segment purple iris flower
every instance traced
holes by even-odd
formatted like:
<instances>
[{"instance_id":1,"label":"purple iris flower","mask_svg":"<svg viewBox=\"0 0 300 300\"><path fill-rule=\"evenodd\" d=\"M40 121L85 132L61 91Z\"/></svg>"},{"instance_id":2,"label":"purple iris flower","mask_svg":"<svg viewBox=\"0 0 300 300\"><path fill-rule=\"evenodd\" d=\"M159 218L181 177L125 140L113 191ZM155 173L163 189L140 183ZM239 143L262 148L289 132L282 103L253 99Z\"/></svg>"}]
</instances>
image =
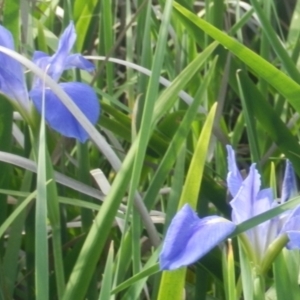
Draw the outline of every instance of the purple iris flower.
<instances>
[{"instance_id":1,"label":"purple iris flower","mask_svg":"<svg viewBox=\"0 0 300 300\"><path fill-rule=\"evenodd\" d=\"M255 164L251 165L248 176L244 180L237 167L234 152L231 146L227 146L228 156L228 173L227 180L228 188L233 198L230 203L232 210L232 222L218 216L212 216L200 219L188 204L184 205L180 211L174 217L168 229L159 258L160 268L163 270L173 270L193 263L202 257L212 249L227 238L235 229L237 225L245 221L274 207L279 204L273 198L271 189L264 189L260 190L261 183L260 176L255 168ZM289 249L300 249L300 206L293 210L285 212L279 216L265 222L247 231L246 235L259 263L261 261L269 245L279 236L286 233L290 242L285 246ZM295 195L296 187L295 175L291 163L287 161L283 183L281 203L285 201L293 195Z\"/></svg>"},{"instance_id":2,"label":"purple iris flower","mask_svg":"<svg viewBox=\"0 0 300 300\"><path fill-rule=\"evenodd\" d=\"M13 101L17 101L21 105L29 111L30 98L39 112L41 112L42 102L43 96L45 96L45 118L49 126L63 135L67 137L73 137L84 143L87 140L88 134L55 94L44 84L40 78L34 77L33 85L28 98L28 94L21 64L13 59L4 54L0 53L1 64L0 67L0 91ZM62 35L60 39L57 51L51 56L39 51L34 52L33 62L48 74L53 79L58 81L64 70L76 67L90 72L94 70L94 65L79 54L69 54L76 40L76 35L73 22L71 22ZM65 91L78 107L82 111L92 124L96 123L99 117L100 109L99 103L96 95L94 91L89 85L79 82L59 83L61 88ZM0 45L8 48L14 50L14 45L11 33L0 25Z\"/></svg>"}]
</instances>

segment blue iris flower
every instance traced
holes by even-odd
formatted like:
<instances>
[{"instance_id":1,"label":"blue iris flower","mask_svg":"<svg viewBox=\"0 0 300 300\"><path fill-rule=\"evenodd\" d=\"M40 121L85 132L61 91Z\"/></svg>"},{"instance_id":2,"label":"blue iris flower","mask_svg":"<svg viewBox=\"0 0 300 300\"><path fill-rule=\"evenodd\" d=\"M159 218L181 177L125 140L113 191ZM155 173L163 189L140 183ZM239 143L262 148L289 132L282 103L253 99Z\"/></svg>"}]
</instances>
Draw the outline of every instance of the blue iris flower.
<instances>
[{"instance_id":1,"label":"blue iris flower","mask_svg":"<svg viewBox=\"0 0 300 300\"><path fill-rule=\"evenodd\" d=\"M277 201L274 201L271 189L264 189L260 190L261 180L254 163L251 165L248 176L244 180L240 172L237 167L234 152L231 146L227 146L228 156L228 171L227 182L229 191L233 198L230 203L232 210L232 222L216 215L204 218L199 218L189 205L185 204L173 219L168 229L159 258L160 268L163 270L173 270L193 263L202 257L212 249L227 238L235 229L237 225L278 205ZM269 246L275 239L283 234L287 235L289 240L286 246L289 249L300 249L300 206L293 210L285 212L279 216L265 222L247 231L246 234L258 262L260 263ZM296 184L294 172L291 163L287 161L283 183L281 202L285 201L292 196L296 194Z\"/></svg>"},{"instance_id":2,"label":"blue iris flower","mask_svg":"<svg viewBox=\"0 0 300 300\"><path fill-rule=\"evenodd\" d=\"M49 126L63 135L67 137L72 137L77 139L82 142L86 141L88 137L87 133L75 118L52 91L52 90L45 85L40 78L34 77L33 84L29 96L37 109L41 113L42 100L45 94L45 118ZM64 71L76 67L90 72L94 70L93 64L87 60L80 54L69 54L76 40L76 35L73 21L65 30L60 38L57 51L52 56L40 51L35 52L32 61L57 82ZM16 101L29 112L30 103L21 64L1 52L0 57L1 61L0 70L0 91L13 101ZM99 117L100 109L99 103L96 95L94 91L89 85L79 82L69 82L67 83L59 83L60 87L65 91L78 107L82 111L92 124L96 123ZM14 45L11 33L0 25L0 45L8 48L14 50Z\"/></svg>"},{"instance_id":3,"label":"blue iris flower","mask_svg":"<svg viewBox=\"0 0 300 300\"><path fill-rule=\"evenodd\" d=\"M29 111L30 107L30 103L27 88L25 82L24 74L22 66L19 62L7 55L1 52L0 53L0 92L6 96L11 100L16 102L16 104L26 111ZM0 25L0 45L14 51L14 43L12 34L5 28Z\"/></svg>"}]
</instances>

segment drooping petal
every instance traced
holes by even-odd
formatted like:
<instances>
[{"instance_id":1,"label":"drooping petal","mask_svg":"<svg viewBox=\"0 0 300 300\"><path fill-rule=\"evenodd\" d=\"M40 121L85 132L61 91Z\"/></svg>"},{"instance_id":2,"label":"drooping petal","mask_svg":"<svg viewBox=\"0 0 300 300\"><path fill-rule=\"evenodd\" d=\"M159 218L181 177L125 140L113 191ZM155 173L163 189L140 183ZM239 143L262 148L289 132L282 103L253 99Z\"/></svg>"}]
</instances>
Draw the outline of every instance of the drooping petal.
<instances>
[{"instance_id":1,"label":"drooping petal","mask_svg":"<svg viewBox=\"0 0 300 300\"><path fill-rule=\"evenodd\" d=\"M293 167L289 160L286 160L286 164L283 182L282 184L281 203L282 203L295 196L298 194L297 191L297 186L296 179Z\"/></svg>"},{"instance_id":2,"label":"drooping petal","mask_svg":"<svg viewBox=\"0 0 300 300\"><path fill-rule=\"evenodd\" d=\"M80 54L73 54L68 56L66 62L65 66L65 70L72 68L77 68L91 72L95 70L95 67L93 63L92 63L86 59Z\"/></svg>"},{"instance_id":3,"label":"drooping petal","mask_svg":"<svg viewBox=\"0 0 300 300\"><path fill-rule=\"evenodd\" d=\"M160 266L161 270L172 270L192 264L207 253L221 242L235 230L236 225L225 219L217 216L213 216L200 219L188 204L185 204L182 208L175 216L172 221L167 232L159 258Z\"/></svg>"},{"instance_id":4,"label":"drooping petal","mask_svg":"<svg viewBox=\"0 0 300 300\"><path fill-rule=\"evenodd\" d=\"M286 219L286 221L282 227L281 231L280 232L281 234L285 233L287 234L289 238L289 243L285 246L289 249L293 249L297 248L300 249L300 206L299 206L294 209Z\"/></svg>"},{"instance_id":5,"label":"drooping petal","mask_svg":"<svg viewBox=\"0 0 300 300\"><path fill-rule=\"evenodd\" d=\"M243 179L238 168L237 168L234 151L230 145L226 146L228 154L227 158L228 162L228 169L229 171L227 177L227 182L228 188L232 196L235 197L239 190L242 184L243 180Z\"/></svg>"},{"instance_id":6,"label":"drooping petal","mask_svg":"<svg viewBox=\"0 0 300 300\"><path fill-rule=\"evenodd\" d=\"M260 176L255 167L255 164L252 164L250 167L249 173L247 177L243 182L237 194L230 203L232 210L232 221L237 224L247 220L254 216L254 212L253 210L255 201L257 200L257 196L261 185Z\"/></svg>"},{"instance_id":7,"label":"drooping petal","mask_svg":"<svg viewBox=\"0 0 300 300\"><path fill-rule=\"evenodd\" d=\"M13 100L17 101L27 110L29 109L29 105L28 94L26 86L25 81L22 65L17 61L4 53L0 52L0 91L8 97ZM0 24L0 45L9 49L14 50L14 43L13 38L10 32L2 26Z\"/></svg>"},{"instance_id":8,"label":"drooping petal","mask_svg":"<svg viewBox=\"0 0 300 300\"><path fill-rule=\"evenodd\" d=\"M50 127L67 137L72 137L77 139L82 142L85 142L88 137L87 133L75 118L52 91L48 87L45 90L45 118ZM75 82L71 82L69 83L63 83L59 84L63 90L67 93L77 106L82 111L92 124L96 123L98 119L100 111L99 103L96 95L93 89L89 86L83 83ZM30 96L38 111L41 112L43 92L41 88L35 88L30 92Z\"/></svg>"}]
</instances>

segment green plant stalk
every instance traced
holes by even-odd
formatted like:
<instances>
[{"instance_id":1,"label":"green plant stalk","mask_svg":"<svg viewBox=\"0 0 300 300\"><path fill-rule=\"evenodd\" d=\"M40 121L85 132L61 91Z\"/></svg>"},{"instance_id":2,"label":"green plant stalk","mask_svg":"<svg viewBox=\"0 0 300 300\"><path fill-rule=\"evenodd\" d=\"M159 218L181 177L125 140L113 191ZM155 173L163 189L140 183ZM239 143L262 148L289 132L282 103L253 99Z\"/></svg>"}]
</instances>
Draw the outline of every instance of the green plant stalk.
<instances>
[{"instance_id":1,"label":"green plant stalk","mask_svg":"<svg viewBox=\"0 0 300 300\"><path fill-rule=\"evenodd\" d=\"M230 240L229 238L227 242L227 247L223 247L222 264L223 275L224 281L224 286L226 297L227 300L236 300L235 278L235 268L234 255L231 238Z\"/></svg>"},{"instance_id":2,"label":"green plant stalk","mask_svg":"<svg viewBox=\"0 0 300 300\"><path fill-rule=\"evenodd\" d=\"M253 299L254 300L265 300L265 280L263 276L261 275L256 275L253 279L254 292Z\"/></svg>"},{"instance_id":3,"label":"green plant stalk","mask_svg":"<svg viewBox=\"0 0 300 300\"><path fill-rule=\"evenodd\" d=\"M270 244L263 258L261 265L261 273L262 275L266 275L275 259L286 245L289 242L288 237L285 233L277 238Z\"/></svg>"}]
</instances>

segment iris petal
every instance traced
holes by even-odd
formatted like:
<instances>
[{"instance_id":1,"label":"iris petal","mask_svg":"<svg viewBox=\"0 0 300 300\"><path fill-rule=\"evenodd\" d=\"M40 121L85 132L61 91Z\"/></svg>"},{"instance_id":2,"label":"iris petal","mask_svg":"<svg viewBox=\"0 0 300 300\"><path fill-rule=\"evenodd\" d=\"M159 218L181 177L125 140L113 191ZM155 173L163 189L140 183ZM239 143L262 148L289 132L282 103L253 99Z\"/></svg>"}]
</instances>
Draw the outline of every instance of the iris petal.
<instances>
[{"instance_id":1,"label":"iris petal","mask_svg":"<svg viewBox=\"0 0 300 300\"><path fill-rule=\"evenodd\" d=\"M70 52L76 40L76 35L75 28L73 22L71 22L68 26L64 31L59 41L58 49L57 50L51 58L51 62L50 63L51 65L49 70L48 73L54 80L58 80L62 73L65 69L67 59Z\"/></svg>"},{"instance_id":2,"label":"iris petal","mask_svg":"<svg viewBox=\"0 0 300 300\"><path fill-rule=\"evenodd\" d=\"M243 179L238 168L237 168L234 151L230 145L227 145L226 148L227 148L228 156L227 158L228 162L228 168L229 170L227 178L227 182L228 188L232 196L235 197L239 190L242 184L243 180Z\"/></svg>"},{"instance_id":3,"label":"iris petal","mask_svg":"<svg viewBox=\"0 0 300 300\"><path fill-rule=\"evenodd\" d=\"M172 270L192 264L207 253L221 242L235 230L236 225L225 219L217 216L213 216L200 219L188 204L185 204L182 208L175 216L172 221L167 232L159 259L161 269L166 270Z\"/></svg>"},{"instance_id":4,"label":"iris petal","mask_svg":"<svg viewBox=\"0 0 300 300\"><path fill-rule=\"evenodd\" d=\"M300 249L300 232L299 230L297 231L287 231L286 234L288 235L289 241L286 246L286 248L290 250L295 249ZM300 222L300 218L299 217L298 222Z\"/></svg>"},{"instance_id":5,"label":"iris petal","mask_svg":"<svg viewBox=\"0 0 300 300\"><path fill-rule=\"evenodd\" d=\"M20 63L14 59L7 55L1 52L0 57L1 64L0 65L0 91L11 99L16 101L20 103L25 109L29 109L29 105L28 94L26 86L22 67ZM14 45L13 38L10 32L2 26L0 24L0 45L9 49L14 50Z\"/></svg>"},{"instance_id":6,"label":"iris petal","mask_svg":"<svg viewBox=\"0 0 300 300\"><path fill-rule=\"evenodd\" d=\"M42 70L47 70L47 74L55 80L57 81L60 77L64 70L70 68L68 65L68 60L69 54L74 44L76 39L76 35L75 28L72 21L64 31L60 39L59 38L59 43L57 51L51 56L50 56L45 53L41 51L37 51L34 53L33 60ZM41 85L41 81L37 78L34 84L34 89L37 85Z\"/></svg>"},{"instance_id":7,"label":"iris petal","mask_svg":"<svg viewBox=\"0 0 300 300\"><path fill-rule=\"evenodd\" d=\"M55 94L47 87L45 90L45 118L50 127L67 137L72 137L77 139L82 142L86 141L88 137L88 134ZM83 83L75 82L63 83L59 84L63 90L67 93L77 106L82 111L92 124L95 124L98 120L100 109L97 97L93 89L89 86ZM37 88L30 91L30 96L39 112L41 112L43 92L41 88Z\"/></svg>"},{"instance_id":8,"label":"iris petal","mask_svg":"<svg viewBox=\"0 0 300 300\"><path fill-rule=\"evenodd\" d=\"M276 238L277 234L276 225L278 221L277 217L262 223L248 231L247 230L247 235L248 235L252 244L253 244L257 254L260 256L264 254L268 246L271 241ZM259 192L256 199L253 203L252 211L253 217L257 215L267 211L273 208L273 197L272 190L268 188L269 189L264 189Z\"/></svg>"},{"instance_id":9,"label":"iris petal","mask_svg":"<svg viewBox=\"0 0 300 300\"><path fill-rule=\"evenodd\" d=\"M286 201L290 198L297 195L297 185L294 170L292 165L289 160L287 160L285 170L284 177L282 185L281 202L282 203Z\"/></svg>"},{"instance_id":10,"label":"iris petal","mask_svg":"<svg viewBox=\"0 0 300 300\"><path fill-rule=\"evenodd\" d=\"M300 249L300 206L298 206L292 211L291 211L289 216L287 217L285 222L280 232L281 234L285 233L289 236L289 241L286 247L289 249L293 249L297 248Z\"/></svg>"},{"instance_id":11,"label":"iris petal","mask_svg":"<svg viewBox=\"0 0 300 300\"><path fill-rule=\"evenodd\" d=\"M48 57L50 56L46 53L41 51L35 51L33 55L32 60L35 64L38 64L38 62L41 58Z\"/></svg>"},{"instance_id":12,"label":"iris petal","mask_svg":"<svg viewBox=\"0 0 300 300\"><path fill-rule=\"evenodd\" d=\"M256 201L260 186L261 182L260 181L260 176L255 168L255 164L252 164L250 167L249 173L247 177L243 182L241 188L237 194L230 203L232 209L232 221L237 224L238 224L254 216L253 207L254 202Z\"/></svg>"},{"instance_id":13,"label":"iris petal","mask_svg":"<svg viewBox=\"0 0 300 300\"><path fill-rule=\"evenodd\" d=\"M94 71L95 68L93 63L92 63L86 59L80 54L73 54L68 56L65 65L65 69L69 69L75 67L90 72Z\"/></svg>"}]
</instances>

